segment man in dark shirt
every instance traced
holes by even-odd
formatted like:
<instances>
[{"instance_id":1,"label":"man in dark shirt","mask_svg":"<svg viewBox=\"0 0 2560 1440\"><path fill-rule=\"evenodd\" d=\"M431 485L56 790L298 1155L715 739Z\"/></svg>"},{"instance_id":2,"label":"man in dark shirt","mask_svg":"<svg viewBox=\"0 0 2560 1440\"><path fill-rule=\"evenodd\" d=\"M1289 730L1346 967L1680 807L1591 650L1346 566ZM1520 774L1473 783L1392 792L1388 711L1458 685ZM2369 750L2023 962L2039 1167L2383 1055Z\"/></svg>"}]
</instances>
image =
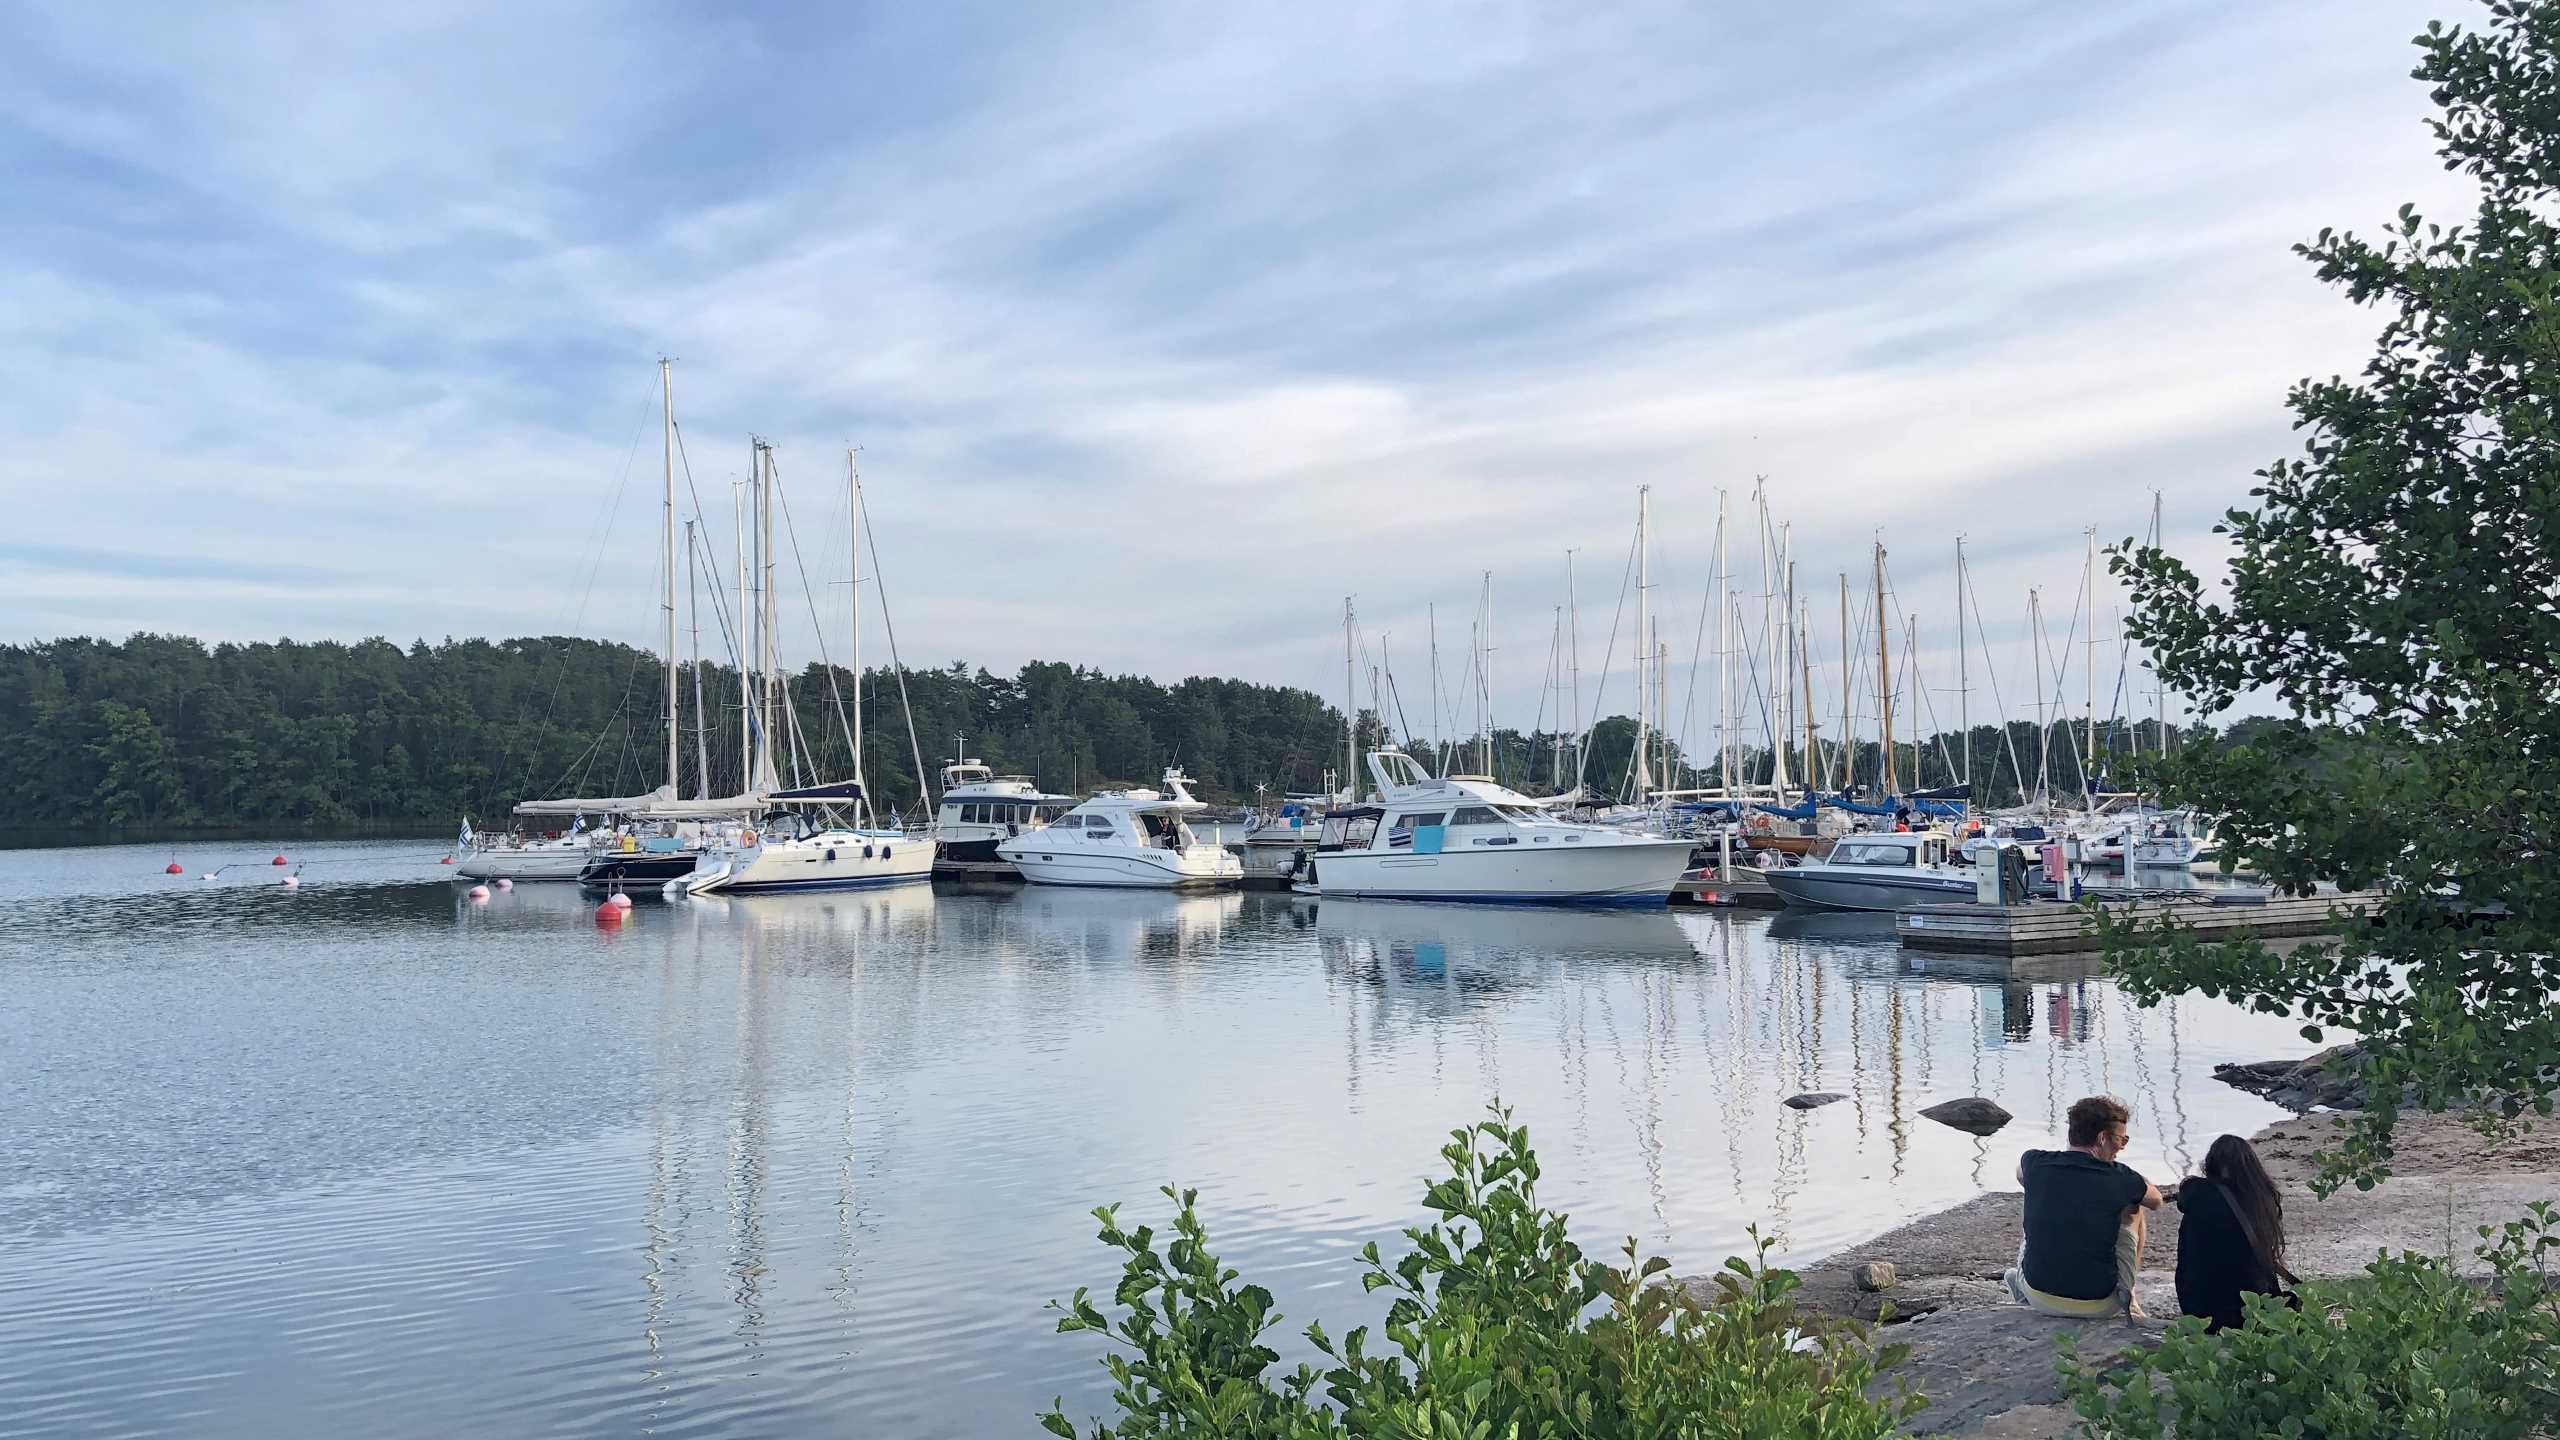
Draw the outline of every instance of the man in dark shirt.
<instances>
[{"instance_id":1,"label":"man in dark shirt","mask_svg":"<svg viewBox=\"0 0 2560 1440\"><path fill-rule=\"evenodd\" d=\"M2129 1111L2120 1100L2095 1095L2078 1101L2068 1111L2069 1150L2027 1152L2020 1161L2019 1179L2025 1194L2023 1237L2018 1262L2004 1277L2016 1299L2042 1312L2074 1316L2141 1315L2134 1289L2149 1212L2164 1203L2158 1189L2116 1158L2129 1144Z\"/></svg>"}]
</instances>

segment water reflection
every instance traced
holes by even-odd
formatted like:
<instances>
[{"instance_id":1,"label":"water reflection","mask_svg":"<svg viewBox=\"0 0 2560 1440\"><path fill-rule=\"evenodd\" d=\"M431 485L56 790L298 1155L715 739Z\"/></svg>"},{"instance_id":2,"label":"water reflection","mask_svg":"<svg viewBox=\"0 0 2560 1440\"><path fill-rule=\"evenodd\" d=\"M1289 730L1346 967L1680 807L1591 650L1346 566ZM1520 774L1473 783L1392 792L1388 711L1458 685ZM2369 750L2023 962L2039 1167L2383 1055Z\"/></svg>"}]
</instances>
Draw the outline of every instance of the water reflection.
<instances>
[{"instance_id":1,"label":"water reflection","mask_svg":"<svg viewBox=\"0 0 2560 1440\"><path fill-rule=\"evenodd\" d=\"M2200 1138L2273 1112L2205 1077L2213 1061L2299 1051L2285 1023L2196 1000L2143 1012L2085 959L2011 967L1905 953L1868 917L1530 910L1254 895L1044 889L896 890L646 903L609 928L570 889L524 885L477 903L398 853L304 890L169 886L134 852L24 853L0 900L41 919L0 946L0 1275L0 1355L0 1412L40 1431L735 1433L1010 1433L1054 1393L1090 1409L1104 1394L1088 1349L1051 1337L1038 1303L1112 1275L1086 1210L1118 1199L1152 1222L1156 1184L1198 1184L1221 1251L1297 1316L1359 1319L1342 1260L1417 1218L1417 1181L1447 1132L1499 1094L1533 1127L1553 1200L1592 1246L1630 1233L1692 1265L1738 1249L1755 1221L1788 1252L1817 1253L2006 1180L2018 1149L2051 1141L2071 1098L2113 1089L2135 1104L2135 1163L2166 1175ZM1918 1110L1961 1094L1990 1095L2020 1119L1988 1140L1934 1126ZM1780 1102L1819 1088L1851 1099L1810 1112Z\"/></svg>"}]
</instances>

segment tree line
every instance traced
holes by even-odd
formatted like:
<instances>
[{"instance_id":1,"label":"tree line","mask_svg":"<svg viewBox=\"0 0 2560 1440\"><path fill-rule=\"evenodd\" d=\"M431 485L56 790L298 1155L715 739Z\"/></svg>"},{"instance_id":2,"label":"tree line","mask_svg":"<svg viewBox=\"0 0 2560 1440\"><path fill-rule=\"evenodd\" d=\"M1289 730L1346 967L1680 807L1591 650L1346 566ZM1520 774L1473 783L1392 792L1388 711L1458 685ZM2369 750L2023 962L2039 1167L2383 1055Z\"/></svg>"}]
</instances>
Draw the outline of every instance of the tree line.
<instances>
[{"instance_id":1,"label":"tree line","mask_svg":"<svg viewBox=\"0 0 2560 1440\"><path fill-rule=\"evenodd\" d=\"M9 828L123 829L282 824L309 826L498 823L519 799L644 793L664 782L663 670L656 654L615 642L556 636L493 640L223 643L146 633L115 641L78 637L0 647L0 795ZM1230 802L1341 783L1343 712L1308 690L1211 677L1163 681L1038 660L1007 676L962 664L863 673L863 774L882 808L915 813L920 783L962 752L1065 793L1156 781L1167 766L1183 766L1202 798ZM1634 721L1605 718L1587 738L1498 729L1490 746L1493 774L1537 795L1582 784L1596 796L1620 794L1634 759ZM731 794L743 787L737 672L709 663L679 669L681 784L685 794ZM797 739L779 768L786 783L847 778L852 740L837 700L852 701L856 678L845 668L810 665L788 678L789 716L775 728ZM2046 763L2032 724L1975 727L1973 769L1983 803L2010 803L2042 769L2059 795L2079 789L2079 732L2052 727ZM1904 787L1954 784L1964 748L1958 735L1897 747ZM1687 757L1671 745L1669 776L1677 783L1714 783L1716 756ZM1446 742L1434 768L1472 772L1485 762L1474 738ZM2156 747L2157 734L2101 727L2101 752ZM1874 743L1851 746L1847 773L1872 789L1880 763ZM1743 778L1765 781L1771 767L1766 747L1749 747L1737 757ZM1364 748L1382 736L1374 711L1357 716ZM901 715L901 701L915 715L915 743ZM1841 773L1825 739L1827 776Z\"/></svg>"}]
</instances>

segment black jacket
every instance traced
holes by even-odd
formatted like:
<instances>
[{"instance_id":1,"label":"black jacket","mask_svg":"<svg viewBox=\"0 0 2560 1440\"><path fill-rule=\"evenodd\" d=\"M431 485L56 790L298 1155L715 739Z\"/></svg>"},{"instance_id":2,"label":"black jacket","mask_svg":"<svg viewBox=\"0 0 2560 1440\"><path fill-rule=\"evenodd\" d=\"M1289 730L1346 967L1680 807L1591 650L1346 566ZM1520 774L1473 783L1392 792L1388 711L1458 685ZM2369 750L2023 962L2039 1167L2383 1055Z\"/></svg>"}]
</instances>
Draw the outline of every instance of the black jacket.
<instances>
[{"instance_id":1,"label":"black jacket","mask_svg":"<svg viewBox=\"0 0 2560 1440\"><path fill-rule=\"evenodd\" d=\"M2175 1284L2183 1313L2207 1318L2213 1331L2242 1324L2244 1293L2282 1294L2277 1274L2251 1243L2222 1184L2197 1176L2181 1183L2175 1200L2182 1213Z\"/></svg>"}]
</instances>

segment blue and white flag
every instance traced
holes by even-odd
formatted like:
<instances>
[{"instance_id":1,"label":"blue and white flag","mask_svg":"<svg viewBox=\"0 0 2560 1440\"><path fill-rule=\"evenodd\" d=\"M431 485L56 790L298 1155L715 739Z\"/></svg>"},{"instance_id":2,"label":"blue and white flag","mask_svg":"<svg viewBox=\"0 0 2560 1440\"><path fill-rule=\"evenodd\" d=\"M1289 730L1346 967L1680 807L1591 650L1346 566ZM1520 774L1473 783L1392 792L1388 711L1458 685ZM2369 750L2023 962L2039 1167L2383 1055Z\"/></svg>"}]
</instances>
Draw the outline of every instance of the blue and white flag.
<instances>
[{"instance_id":1,"label":"blue and white flag","mask_svg":"<svg viewBox=\"0 0 2560 1440\"><path fill-rule=\"evenodd\" d=\"M466 816L462 822L456 846L457 850L468 850L471 846L473 838L473 830Z\"/></svg>"},{"instance_id":2,"label":"blue and white flag","mask_svg":"<svg viewBox=\"0 0 2560 1440\"><path fill-rule=\"evenodd\" d=\"M573 816L573 824L569 832L569 838L575 838L582 833L585 827L583 813L579 813Z\"/></svg>"}]
</instances>

